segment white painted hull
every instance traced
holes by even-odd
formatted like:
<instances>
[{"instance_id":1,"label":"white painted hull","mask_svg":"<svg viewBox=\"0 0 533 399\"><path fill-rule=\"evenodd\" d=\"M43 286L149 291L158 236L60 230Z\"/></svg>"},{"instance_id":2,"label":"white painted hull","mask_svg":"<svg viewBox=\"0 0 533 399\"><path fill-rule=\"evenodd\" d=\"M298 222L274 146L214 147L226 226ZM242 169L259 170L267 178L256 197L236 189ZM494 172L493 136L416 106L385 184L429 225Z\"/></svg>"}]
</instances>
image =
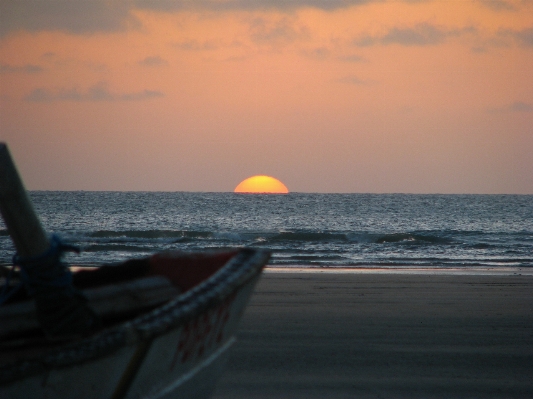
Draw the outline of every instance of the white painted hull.
<instances>
[{"instance_id":1,"label":"white painted hull","mask_svg":"<svg viewBox=\"0 0 533 399\"><path fill-rule=\"evenodd\" d=\"M18 370L19 376L0 385L0 398L11 399L57 399L68 398L91 399L132 399L209 398L215 388L216 380L223 370L228 351L235 340L234 335L239 321L260 275L262 266L250 267L241 276L233 277L229 274L217 285L187 292L174 301L118 328L108 330L79 344L70 345L43 357L41 362L51 365L41 370L25 372ZM263 253L258 253L253 262L265 263L269 256ZM30 359L26 367L40 367ZM24 363L19 361L15 366L24 369Z\"/></svg>"}]
</instances>

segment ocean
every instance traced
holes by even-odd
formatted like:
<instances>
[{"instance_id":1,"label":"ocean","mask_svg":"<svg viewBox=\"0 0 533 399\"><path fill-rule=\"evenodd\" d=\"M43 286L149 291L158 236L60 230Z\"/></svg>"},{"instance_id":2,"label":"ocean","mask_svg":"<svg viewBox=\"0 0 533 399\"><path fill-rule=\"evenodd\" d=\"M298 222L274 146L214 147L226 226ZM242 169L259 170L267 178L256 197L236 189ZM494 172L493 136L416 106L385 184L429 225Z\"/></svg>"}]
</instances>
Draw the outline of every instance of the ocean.
<instances>
[{"instance_id":1,"label":"ocean","mask_svg":"<svg viewBox=\"0 0 533 399\"><path fill-rule=\"evenodd\" d=\"M81 255L69 254L64 259L71 264L88 265L117 262L166 250L195 251L247 247L265 248L273 252L269 265L277 267L334 268L528 268L533 267L533 195L420 195L398 194L321 194L291 193L287 195L258 195L227 193L156 192L61 192L39 191L30 194L36 210L46 230L60 235L63 240L81 247ZM10 264L14 249L4 224L0 221L0 264Z\"/></svg>"}]
</instances>

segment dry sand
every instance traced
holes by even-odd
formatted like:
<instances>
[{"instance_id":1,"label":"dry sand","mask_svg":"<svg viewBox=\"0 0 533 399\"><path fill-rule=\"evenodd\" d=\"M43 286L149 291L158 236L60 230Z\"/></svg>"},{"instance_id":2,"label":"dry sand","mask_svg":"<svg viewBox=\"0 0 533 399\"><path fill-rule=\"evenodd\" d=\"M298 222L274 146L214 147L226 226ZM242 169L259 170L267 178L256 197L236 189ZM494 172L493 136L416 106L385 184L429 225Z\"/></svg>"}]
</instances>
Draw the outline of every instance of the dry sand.
<instances>
[{"instance_id":1,"label":"dry sand","mask_svg":"<svg viewBox=\"0 0 533 399\"><path fill-rule=\"evenodd\" d=\"M533 398L533 275L462 275L350 273L285 273L267 272L263 276L241 322L237 343L232 349L226 370L217 387L214 398L523 398Z\"/></svg>"}]
</instances>

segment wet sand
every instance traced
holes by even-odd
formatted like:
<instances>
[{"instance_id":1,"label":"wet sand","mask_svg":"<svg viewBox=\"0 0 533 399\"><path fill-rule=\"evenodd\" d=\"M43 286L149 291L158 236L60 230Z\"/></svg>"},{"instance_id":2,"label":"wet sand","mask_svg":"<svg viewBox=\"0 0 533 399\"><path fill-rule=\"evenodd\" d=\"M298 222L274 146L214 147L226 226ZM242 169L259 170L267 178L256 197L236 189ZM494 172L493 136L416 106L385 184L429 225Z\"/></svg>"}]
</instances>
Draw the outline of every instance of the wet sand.
<instances>
[{"instance_id":1,"label":"wet sand","mask_svg":"<svg viewBox=\"0 0 533 399\"><path fill-rule=\"evenodd\" d=\"M366 273L283 273L271 271L264 273L240 325L237 343L232 349L225 373L218 383L214 398L476 398L533 398L533 275L392 274Z\"/></svg>"}]
</instances>

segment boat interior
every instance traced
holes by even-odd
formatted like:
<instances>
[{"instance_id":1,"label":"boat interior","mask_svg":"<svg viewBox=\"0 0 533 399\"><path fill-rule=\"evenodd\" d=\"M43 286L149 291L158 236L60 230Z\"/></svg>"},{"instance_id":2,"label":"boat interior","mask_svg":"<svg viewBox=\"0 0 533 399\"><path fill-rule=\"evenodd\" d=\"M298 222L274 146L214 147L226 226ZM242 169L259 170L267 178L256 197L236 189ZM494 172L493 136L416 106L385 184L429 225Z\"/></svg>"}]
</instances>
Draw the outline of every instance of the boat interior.
<instances>
[{"instance_id":1,"label":"boat interior","mask_svg":"<svg viewBox=\"0 0 533 399\"><path fill-rule=\"evenodd\" d=\"M99 267L73 267L73 284L87 299L89 305L101 319L101 329L109 328L148 312L200 284L218 271L233 257L238 254L238 250L223 252L205 252L196 254L175 252L160 253L146 258L129 260L123 263L114 265L103 265ZM51 339L45 336L36 318L33 300L23 287L0 307L0 364L23 358L29 354L33 355L69 341L86 337L76 337ZM12 284L17 284L17 279L15 273ZM96 334L99 330L88 335Z\"/></svg>"}]
</instances>

